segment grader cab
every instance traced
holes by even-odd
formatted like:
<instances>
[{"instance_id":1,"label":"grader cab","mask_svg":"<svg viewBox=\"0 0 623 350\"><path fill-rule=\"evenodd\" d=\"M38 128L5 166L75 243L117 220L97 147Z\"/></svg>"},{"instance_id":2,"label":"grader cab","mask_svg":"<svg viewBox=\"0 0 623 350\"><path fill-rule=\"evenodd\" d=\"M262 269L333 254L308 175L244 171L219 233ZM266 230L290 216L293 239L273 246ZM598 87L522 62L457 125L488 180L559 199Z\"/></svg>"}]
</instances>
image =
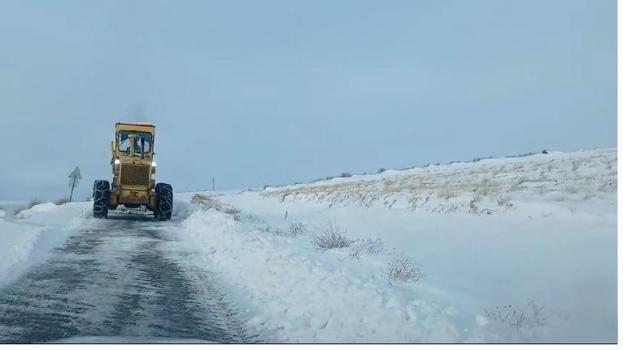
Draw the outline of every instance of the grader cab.
<instances>
[{"instance_id":1,"label":"grader cab","mask_svg":"<svg viewBox=\"0 0 623 350\"><path fill-rule=\"evenodd\" d=\"M95 180L93 191L93 215L97 218L107 218L109 210L115 210L120 204L127 208L142 208L152 211L154 216L157 220L164 221L171 219L173 206L173 193L171 185L164 183L156 183L155 179L156 171L156 162L154 156L155 126L150 124L134 123L117 123L115 127L115 139L111 143L111 149L112 153L111 164L113 176L112 184L105 180Z\"/></svg>"}]
</instances>

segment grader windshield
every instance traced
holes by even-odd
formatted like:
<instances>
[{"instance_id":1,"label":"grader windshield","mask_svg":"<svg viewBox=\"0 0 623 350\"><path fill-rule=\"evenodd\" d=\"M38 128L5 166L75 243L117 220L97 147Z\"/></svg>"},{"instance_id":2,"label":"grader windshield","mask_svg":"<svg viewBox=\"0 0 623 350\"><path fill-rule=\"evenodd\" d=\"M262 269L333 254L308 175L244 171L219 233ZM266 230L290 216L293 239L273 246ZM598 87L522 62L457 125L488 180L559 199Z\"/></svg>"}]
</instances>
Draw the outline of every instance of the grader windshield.
<instances>
[{"instance_id":1,"label":"grader windshield","mask_svg":"<svg viewBox=\"0 0 623 350\"><path fill-rule=\"evenodd\" d=\"M148 154L152 152L152 148L153 138L151 133L127 130L118 132L118 139L119 151L125 153L129 155L132 148L134 149L134 154L139 155ZM131 146L134 142L134 147Z\"/></svg>"}]
</instances>

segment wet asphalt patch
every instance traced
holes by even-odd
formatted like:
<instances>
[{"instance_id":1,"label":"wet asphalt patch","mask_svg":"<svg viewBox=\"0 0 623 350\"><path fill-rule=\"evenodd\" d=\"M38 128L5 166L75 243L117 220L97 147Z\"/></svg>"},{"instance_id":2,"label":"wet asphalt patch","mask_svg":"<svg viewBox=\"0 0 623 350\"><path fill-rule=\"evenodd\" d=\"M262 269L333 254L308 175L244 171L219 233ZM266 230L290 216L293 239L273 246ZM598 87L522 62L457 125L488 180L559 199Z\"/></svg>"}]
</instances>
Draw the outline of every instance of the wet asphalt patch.
<instances>
[{"instance_id":1,"label":"wet asphalt patch","mask_svg":"<svg viewBox=\"0 0 623 350\"><path fill-rule=\"evenodd\" d=\"M156 223L150 220L113 219L73 236L44 263L34 268L16 282L0 291L0 343L36 343L51 342L76 337L114 337L120 339L150 338L154 341L172 339L226 343L254 342L255 338L246 334L234 308L208 274L203 274L201 283L208 283L210 287L199 292L175 258L177 253L167 250L169 239L166 230L171 228L171 223Z\"/></svg>"}]
</instances>

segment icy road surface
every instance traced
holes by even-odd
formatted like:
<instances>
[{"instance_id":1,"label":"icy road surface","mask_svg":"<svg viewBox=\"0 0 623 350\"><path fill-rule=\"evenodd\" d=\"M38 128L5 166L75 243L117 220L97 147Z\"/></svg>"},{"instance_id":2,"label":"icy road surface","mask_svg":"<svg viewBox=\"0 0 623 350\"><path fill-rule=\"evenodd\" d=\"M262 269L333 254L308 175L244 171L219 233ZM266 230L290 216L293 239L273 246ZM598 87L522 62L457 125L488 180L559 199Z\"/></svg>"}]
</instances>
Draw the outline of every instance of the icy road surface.
<instances>
[{"instance_id":1,"label":"icy road surface","mask_svg":"<svg viewBox=\"0 0 623 350\"><path fill-rule=\"evenodd\" d=\"M209 342L244 342L253 341L245 333L227 301L205 273L184 271L176 261L184 257L182 252L176 251L167 233L176 223L161 223L142 217L112 216L94 228L85 229L72 237L45 262L34 268L15 283L0 291L0 343L33 343L57 341L68 338L93 337L136 337L167 340L176 339L203 340ZM200 294L194 289L193 279L212 286L206 296L205 286Z\"/></svg>"}]
</instances>

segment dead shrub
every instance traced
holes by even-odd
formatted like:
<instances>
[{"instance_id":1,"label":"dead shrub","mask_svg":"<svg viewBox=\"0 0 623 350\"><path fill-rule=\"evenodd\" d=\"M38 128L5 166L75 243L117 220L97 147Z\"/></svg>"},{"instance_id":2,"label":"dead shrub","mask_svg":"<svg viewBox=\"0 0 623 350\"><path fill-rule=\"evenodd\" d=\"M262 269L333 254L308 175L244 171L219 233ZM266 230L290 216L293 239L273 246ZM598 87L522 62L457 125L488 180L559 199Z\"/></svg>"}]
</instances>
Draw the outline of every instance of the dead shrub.
<instances>
[{"instance_id":1,"label":"dead shrub","mask_svg":"<svg viewBox=\"0 0 623 350\"><path fill-rule=\"evenodd\" d=\"M304 234L307 230L306 226L301 222L291 222L289 226L288 231L291 236L298 236Z\"/></svg>"},{"instance_id":2,"label":"dead shrub","mask_svg":"<svg viewBox=\"0 0 623 350\"><path fill-rule=\"evenodd\" d=\"M316 248L325 250L329 249L342 248L346 248L351 246L354 241L350 240L346 237L346 231L342 230L336 223L328 219L324 224L318 227L318 234L314 237L313 242Z\"/></svg>"},{"instance_id":3,"label":"dead shrub","mask_svg":"<svg viewBox=\"0 0 623 350\"><path fill-rule=\"evenodd\" d=\"M238 209L233 207L229 207L222 210L222 212L226 214L233 215L239 214L241 211Z\"/></svg>"},{"instance_id":4,"label":"dead shrub","mask_svg":"<svg viewBox=\"0 0 623 350\"><path fill-rule=\"evenodd\" d=\"M543 314L544 306L538 304L532 300L528 300L525 306L519 308L509 305L496 306L493 310L485 310L486 316L492 321L505 324L516 329L527 328L533 328L545 325L546 320Z\"/></svg>"},{"instance_id":5,"label":"dead shrub","mask_svg":"<svg viewBox=\"0 0 623 350\"><path fill-rule=\"evenodd\" d=\"M404 257L396 259L394 262L388 264L388 275L389 279L402 282L416 282L422 279L424 275L421 266Z\"/></svg>"},{"instance_id":6,"label":"dead shrub","mask_svg":"<svg viewBox=\"0 0 623 350\"><path fill-rule=\"evenodd\" d=\"M353 259L359 259L362 254L376 255L382 252L384 248L383 241L379 238L374 240L370 239L362 240L358 241L352 248L350 255Z\"/></svg>"}]
</instances>

